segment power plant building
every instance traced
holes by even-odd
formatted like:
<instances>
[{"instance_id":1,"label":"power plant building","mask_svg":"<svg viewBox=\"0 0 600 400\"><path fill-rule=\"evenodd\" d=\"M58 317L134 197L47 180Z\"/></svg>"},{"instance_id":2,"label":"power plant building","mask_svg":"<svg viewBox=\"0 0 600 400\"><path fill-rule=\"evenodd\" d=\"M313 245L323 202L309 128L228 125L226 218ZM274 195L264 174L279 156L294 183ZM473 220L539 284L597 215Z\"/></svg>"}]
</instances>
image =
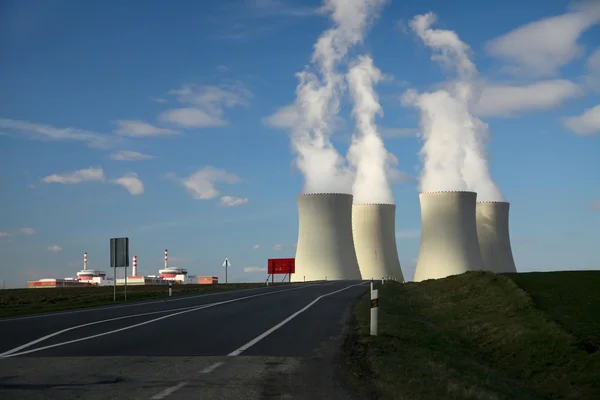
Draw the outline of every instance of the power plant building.
<instances>
[{"instance_id":1,"label":"power plant building","mask_svg":"<svg viewBox=\"0 0 600 400\"><path fill-rule=\"evenodd\" d=\"M352 226L352 210L353 196L349 194L333 193L320 193L316 194L307 194L298 196L299 225L298 240L295 262L295 272L291 278L292 282L323 280L361 279L361 276L354 246Z\"/></svg>"},{"instance_id":2,"label":"power plant building","mask_svg":"<svg viewBox=\"0 0 600 400\"><path fill-rule=\"evenodd\" d=\"M512 252L509 231L509 213L510 203L501 201L486 201L476 203L476 214L477 232L484 269L497 273L513 273L517 272Z\"/></svg>"},{"instance_id":3,"label":"power plant building","mask_svg":"<svg viewBox=\"0 0 600 400\"><path fill-rule=\"evenodd\" d=\"M421 216L422 228L420 248L414 279L416 282L430 279L437 279L470 271L483 269L484 265L479 246L476 219L476 193L465 191L445 191L441 192L420 193Z\"/></svg>"},{"instance_id":4,"label":"power plant building","mask_svg":"<svg viewBox=\"0 0 600 400\"><path fill-rule=\"evenodd\" d=\"M352 210L352 225L355 251L362 279L378 279L389 276L400 282L404 281L396 245L395 228L395 216L396 206L392 204L354 204Z\"/></svg>"}]
</instances>

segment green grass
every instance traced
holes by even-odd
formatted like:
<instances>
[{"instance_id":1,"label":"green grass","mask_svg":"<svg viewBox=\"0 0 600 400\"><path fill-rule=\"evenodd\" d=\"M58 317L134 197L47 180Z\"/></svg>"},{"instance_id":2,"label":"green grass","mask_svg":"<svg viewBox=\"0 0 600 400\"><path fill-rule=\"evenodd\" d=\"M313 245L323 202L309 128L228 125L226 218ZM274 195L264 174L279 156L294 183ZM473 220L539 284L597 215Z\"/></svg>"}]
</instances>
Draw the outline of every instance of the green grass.
<instances>
[{"instance_id":1,"label":"green grass","mask_svg":"<svg viewBox=\"0 0 600 400\"><path fill-rule=\"evenodd\" d=\"M481 272L473 272L440 280L403 284L389 282L379 288L379 336L369 337L369 300L367 295L357 303L355 310L355 333L346 344L346 356L349 377L352 383L371 392L373 398L388 399L600 399L600 353L597 346L600 335L600 271L500 275Z\"/></svg>"},{"instance_id":2,"label":"green grass","mask_svg":"<svg viewBox=\"0 0 600 400\"><path fill-rule=\"evenodd\" d=\"M114 304L113 299L113 287L99 287L44 288L26 289L16 289L0 290L0 317L6 317L53 311L57 311ZM230 284L204 285L174 285L172 289L173 297L217 292L258 287L265 287L264 283L228 283ZM162 299L168 299L168 285L154 286L127 286L127 302ZM117 286L117 304L124 304L124 287Z\"/></svg>"}]
</instances>

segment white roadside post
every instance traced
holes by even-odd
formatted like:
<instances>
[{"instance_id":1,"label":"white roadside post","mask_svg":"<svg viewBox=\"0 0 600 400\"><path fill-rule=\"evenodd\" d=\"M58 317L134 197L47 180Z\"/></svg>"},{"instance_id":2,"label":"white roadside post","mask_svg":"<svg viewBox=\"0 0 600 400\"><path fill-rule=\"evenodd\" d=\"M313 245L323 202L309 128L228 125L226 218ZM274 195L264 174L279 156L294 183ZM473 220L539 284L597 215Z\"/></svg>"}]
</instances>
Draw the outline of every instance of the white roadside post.
<instances>
[{"instance_id":1,"label":"white roadside post","mask_svg":"<svg viewBox=\"0 0 600 400\"><path fill-rule=\"evenodd\" d=\"M378 289L371 289L371 301L370 305L371 309L370 313L370 336L377 336L378 332ZM373 288L373 282L371 282L371 288Z\"/></svg>"},{"instance_id":2,"label":"white roadside post","mask_svg":"<svg viewBox=\"0 0 600 400\"><path fill-rule=\"evenodd\" d=\"M168 282L169 290L168 288L169 293L169 297L173 296L172 295L172 281L170 281Z\"/></svg>"}]
</instances>

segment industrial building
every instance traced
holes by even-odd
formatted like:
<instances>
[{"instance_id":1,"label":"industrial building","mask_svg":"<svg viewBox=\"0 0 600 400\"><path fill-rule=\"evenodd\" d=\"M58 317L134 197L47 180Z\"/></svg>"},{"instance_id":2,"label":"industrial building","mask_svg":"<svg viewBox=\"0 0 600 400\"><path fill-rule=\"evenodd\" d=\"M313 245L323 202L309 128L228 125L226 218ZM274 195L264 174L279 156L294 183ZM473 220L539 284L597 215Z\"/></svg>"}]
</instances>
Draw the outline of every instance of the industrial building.
<instances>
[{"instance_id":1,"label":"industrial building","mask_svg":"<svg viewBox=\"0 0 600 400\"><path fill-rule=\"evenodd\" d=\"M517 272L512 252L509 231L509 215L510 203L501 201L476 202L476 217L477 233L484 269L497 273L512 273Z\"/></svg>"},{"instance_id":2,"label":"industrial building","mask_svg":"<svg viewBox=\"0 0 600 400\"><path fill-rule=\"evenodd\" d=\"M354 204L352 208L352 227L355 251L362 279L380 279L384 277L392 277L399 282L404 281L397 250L395 232L395 216L396 206L392 204Z\"/></svg>"},{"instance_id":3,"label":"industrial building","mask_svg":"<svg viewBox=\"0 0 600 400\"><path fill-rule=\"evenodd\" d=\"M170 282L180 284L218 284L218 277L212 276L206 276L188 275L188 271L183 268L171 268L168 264L168 250L165 249L164 255L165 265L163 269L159 270L159 275L150 275L146 276L138 275L138 269L137 256L133 256L132 261L132 274L126 278L116 278L116 285L156 285L165 285ZM77 272L77 277L71 278L46 278L35 281L29 281L27 284L29 288L43 288L74 287L113 286L115 282L112 277L107 277L104 271L87 268L88 264L88 259L87 252L84 252L83 269Z\"/></svg>"},{"instance_id":4,"label":"industrial building","mask_svg":"<svg viewBox=\"0 0 600 400\"><path fill-rule=\"evenodd\" d=\"M437 279L470 271L483 269L484 265L479 246L476 219L476 193L465 191L424 192L419 195L420 199L422 228L419 254L415 272L414 281L421 281L429 279Z\"/></svg>"},{"instance_id":5,"label":"industrial building","mask_svg":"<svg viewBox=\"0 0 600 400\"><path fill-rule=\"evenodd\" d=\"M295 272L292 276L291 282L323 280L362 279L355 251L352 228L352 210L353 196L349 194L333 193L317 193L315 194L306 194L298 196L298 207L299 217L298 240L295 262Z\"/></svg>"}]
</instances>

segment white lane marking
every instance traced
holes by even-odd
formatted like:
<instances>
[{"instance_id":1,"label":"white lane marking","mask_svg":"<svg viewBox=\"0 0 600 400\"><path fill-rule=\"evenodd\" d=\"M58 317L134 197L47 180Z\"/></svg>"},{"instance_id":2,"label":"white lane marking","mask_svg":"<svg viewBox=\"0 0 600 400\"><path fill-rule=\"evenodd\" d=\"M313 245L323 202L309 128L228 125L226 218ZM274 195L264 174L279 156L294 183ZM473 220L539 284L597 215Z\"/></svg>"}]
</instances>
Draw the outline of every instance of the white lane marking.
<instances>
[{"instance_id":1,"label":"white lane marking","mask_svg":"<svg viewBox=\"0 0 600 400\"><path fill-rule=\"evenodd\" d=\"M66 315L78 313L109 310L117 309L121 308L141 306L160 303L167 303L193 299L201 297L206 297L231 293L237 293L258 290L260 289L271 290L272 287L259 287L255 288L243 289L226 291L215 293L203 294L178 297L174 299L169 299L137 302L129 304L100 307L93 307L81 309L47 313L25 316L16 317L0 318L0 323L5 322L47 317L53 316ZM293 283L287 286L314 286L320 283L322 281L313 281L318 283L314 283L306 285L303 282Z\"/></svg>"},{"instance_id":2,"label":"white lane marking","mask_svg":"<svg viewBox=\"0 0 600 400\"><path fill-rule=\"evenodd\" d=\"M170 387L159 393L150 398L153 400L159 400L164 398L170 395L188 384L188 382L182 382L174 386Z\"/></svg>"},{"instance_id":3,"label":"white lane marking","mask_svg":"<svg viewBox=\"0 0 600 400\"><path fill-rule=\"evenodd\" d=\"M48 339L73 330L85 327L114 321L119 320L139 317L163 313L167 313L175 311L187 310L189 309L201 307L203 305L199 305L195 306L190 306L181 308L158 311L144 313L125 316L118 317L97 321L76 326L67 328L42 337L17 347L0 354L0 357L13 353Z\"/></svg>"},{"instance_id":4,"label":"white lane marking","mask_svg":"<svg viewBox=\"0 0 600 400\"><path fill-rule=\"evenodd\" d=\"M352 285L339 290L334 291L320 296L303 308L293 314L281 322L258 336L249 342L239 348L227 355L229 356L237 356L257 343L269 335L289 322L297 316L307 310L321 299L328 296L344 291L353 287L359 286L369 283L364 281L363 283Z\"/></svg>"},{"instance_id":5,"label":"white lane marking","mask_svg":"<svg viewBox=\"0 0 600 400\"><path fill-rule=\"evenodd\" d=\"M238 298L228 300L220 302L197 306L196 307L168 315L118 329L98 334L72 340L51 345L41 347L30 350L19 352L18 351L40 342L68 330L76 329L80 327L87 326L102 322L100 321L69 328L60 332L48 335L23 345L0 354L0 359L22 355L69 344L83 341L115 333L156 322L164 319L191 312L220 305L247 299L269 295L290 291L298 290L313 286L314 285L308 285L300 287L264 293Z\"/></svg>"},{"instance_id":6,"label":"white lane marking","mask_svg":"<svg viewBox=\"0 0 600 400\"><path fill-rule=\"evenodd\" d=\"M201 373L206 374L207 374L213 371L225 363L223 362L218 362L216 363L211 365L202 370Z\"/></svg>"}]
</instances>

